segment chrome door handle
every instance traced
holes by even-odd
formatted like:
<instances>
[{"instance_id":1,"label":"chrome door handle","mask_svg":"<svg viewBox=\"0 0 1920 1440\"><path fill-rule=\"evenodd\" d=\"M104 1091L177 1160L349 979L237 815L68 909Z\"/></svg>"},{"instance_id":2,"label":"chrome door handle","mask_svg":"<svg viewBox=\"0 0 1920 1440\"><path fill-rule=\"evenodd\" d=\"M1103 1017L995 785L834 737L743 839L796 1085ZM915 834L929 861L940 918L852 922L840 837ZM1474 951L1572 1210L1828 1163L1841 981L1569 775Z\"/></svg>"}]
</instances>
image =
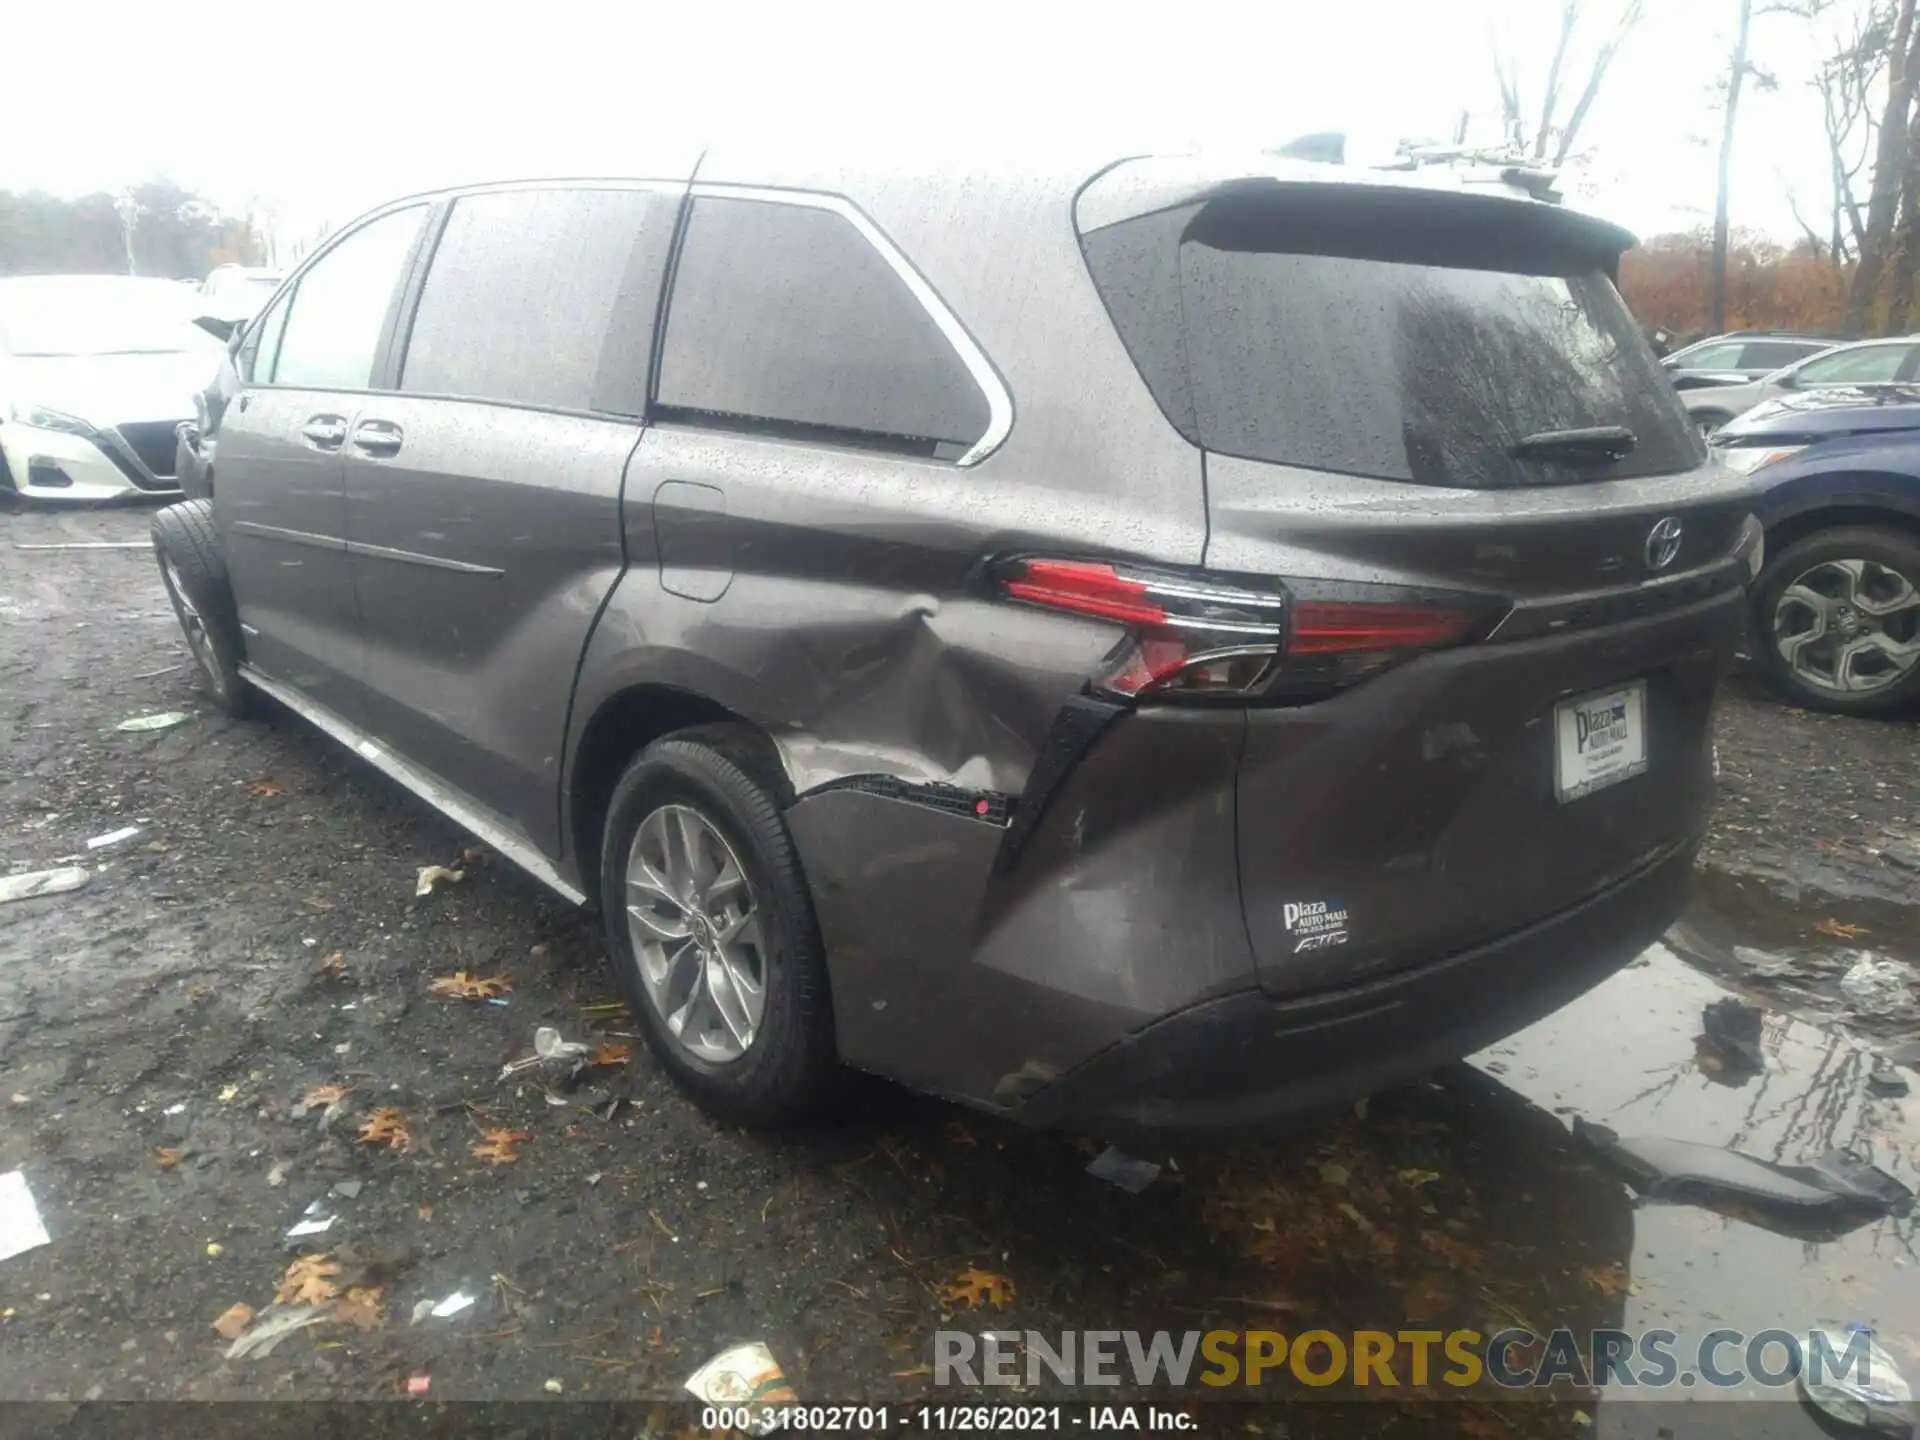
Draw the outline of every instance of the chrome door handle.
<instances>
[{"instance_id":1,"label":"chrome door handle","mask_svg":"<svg viewBox=\"0 0 1920 1440\"><path fill-rule=\"evenodd\" d=\"M301 434L311 447L323 451L339 450L345 439L347 428L344 418L336 416L315 416L310 419L302 429Z\"/></svg>"},{"instance_id":2,"label":"chrome door handle","mask_svg":"<svg viewBox=\"0 0 1920 1440\"><path fill-rule=\"evenodd\" d=\"M361 422L354 427L351 443L356 452L374 458L390 457L400 452L404 434L397 425L384 421L370 420Z\"/></svg>"}]
</instances>

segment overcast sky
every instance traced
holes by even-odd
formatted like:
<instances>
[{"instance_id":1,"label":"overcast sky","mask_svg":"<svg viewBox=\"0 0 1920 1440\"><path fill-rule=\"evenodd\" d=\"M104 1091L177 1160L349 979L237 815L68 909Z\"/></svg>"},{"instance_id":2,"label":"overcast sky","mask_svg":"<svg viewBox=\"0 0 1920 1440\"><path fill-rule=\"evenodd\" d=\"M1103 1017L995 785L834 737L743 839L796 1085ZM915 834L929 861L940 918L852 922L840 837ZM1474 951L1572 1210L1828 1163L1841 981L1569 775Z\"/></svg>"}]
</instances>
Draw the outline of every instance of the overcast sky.
<instances>
[{"instance_id":1,"label":"overcast sky","mask_svg":"<svg viewBox=\"0 0 1920 1440\"><path fill-rule=\"evenodd\" d=\"M341 221L394 194L454 181L573 170L618 173L658 143L691 143L759 132L878 138L939 153L965 144L1111 135L1117 148L1233 141L1273 144L1309 129L1346 129L1356 148L1388 149L1403 134L1448 138L1463 108L1487 142L1499 131L1490 35L1500 32L1517 54L1527 109L1538 106L1558 5L1548 0L1183 0L1147 5L1049 3L1045 0L748 4L497 0L491 6L424 0L279 0L111 5L14 5L7 21L6 140L0 144L0 188L109 189L161 172L235 210L270 198L284 234ZM1646 17L1623 51L1582 134L1578 201L1645 235L1699 224L1711 217L1717 98L1739 0L1645 0ZM1795 18L1768 15L1755 22L1754 61L1778 76L1778 92L1750 96L1735 158L1733 222L1793 236L1789 191L1817 227L1828 206L1819 100L1807 83L1826 39ZM1576 47L1574 89L1621 0L1584 0L1592 15Z\"/></svg>"}]
</instances>

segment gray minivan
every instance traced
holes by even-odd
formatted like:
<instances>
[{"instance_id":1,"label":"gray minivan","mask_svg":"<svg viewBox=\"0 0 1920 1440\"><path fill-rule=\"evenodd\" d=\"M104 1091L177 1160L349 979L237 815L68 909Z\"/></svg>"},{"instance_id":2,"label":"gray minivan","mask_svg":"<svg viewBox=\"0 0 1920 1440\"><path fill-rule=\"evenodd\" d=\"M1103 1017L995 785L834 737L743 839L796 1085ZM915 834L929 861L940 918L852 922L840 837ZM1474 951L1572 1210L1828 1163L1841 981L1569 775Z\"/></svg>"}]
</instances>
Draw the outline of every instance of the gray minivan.
<instances>
[{"instance_id":1,"label":"gray minivan","mask_svg":"<svg viewBox=\"0 0 1920 1440\"><path fill-rule=\"evenodd\" d=\"M1113 1132L1250 1125L1340 1103L1473 1050L1560 1004L1628 960L1674 918L1714 793L1708 717L1760 555L1741 482L1707 455L1612 283L1624 232L1514 190L1282 160L1183 156L883 171L711 151L680 175L495 184L399 200L352 224L302 266L236 342L210 495L156 516L161 573L215 699L237 711L265 694L321 727L569 898L600 909L617 969L657 1061L716 1115L771 1123L821 1102L848 1066L1033 1122Z\"/></svg>"}]
</instances>

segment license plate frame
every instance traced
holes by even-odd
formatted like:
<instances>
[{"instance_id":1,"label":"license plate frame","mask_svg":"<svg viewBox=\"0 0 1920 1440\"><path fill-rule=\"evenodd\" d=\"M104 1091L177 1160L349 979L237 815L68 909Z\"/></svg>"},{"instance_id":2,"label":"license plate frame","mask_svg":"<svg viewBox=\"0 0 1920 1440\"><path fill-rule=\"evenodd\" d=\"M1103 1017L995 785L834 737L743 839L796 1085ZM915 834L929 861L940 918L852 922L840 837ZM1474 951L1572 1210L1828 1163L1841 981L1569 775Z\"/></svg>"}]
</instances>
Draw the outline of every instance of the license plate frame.
<instances>
[{"instance_id":1,"label":"license plate frame","mask_svg":"<svg viewBox=\"0 0 1920 1440\"><path fill-rule=\"evenodd\" d=\"M1553 712L1555 797L1560 804L1571 803L1645 773L1649 767L1649 741L1646 698L1647 681L1640 679L1594 691L1557 703Z\"/></svg>"}]
</instances>

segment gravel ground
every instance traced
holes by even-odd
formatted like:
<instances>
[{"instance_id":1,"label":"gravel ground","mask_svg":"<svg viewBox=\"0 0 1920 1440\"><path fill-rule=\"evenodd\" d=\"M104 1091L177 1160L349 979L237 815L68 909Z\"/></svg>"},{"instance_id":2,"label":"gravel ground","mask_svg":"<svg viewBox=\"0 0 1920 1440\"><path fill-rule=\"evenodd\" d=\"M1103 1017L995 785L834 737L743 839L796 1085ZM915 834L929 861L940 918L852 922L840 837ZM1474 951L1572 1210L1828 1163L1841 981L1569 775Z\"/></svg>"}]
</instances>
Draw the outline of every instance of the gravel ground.
<instances>
[{"instance_id":1,"label":"gravel ground","mask_svg":"<svg viewBox=\"0 0 1920 1440\"><path fill-rule=\"evenodd\" d=\"M870 1083L831 1122L779 1139L714 1127L653 1072L622 1017L592 924L502 860L462 854L473 840L289 715L236 724L206 706L144 549L19 550L14 545L143 539L145 511L0 514L0 875L74 862L95 870L81 891L0 907L0 1172L23 1169L54 1241L0 1263L0 1400L395 1399L425 1375L432 1400L669 1399L697 1365L730 1343L764 1340L808 1401L951 1402L926 1376L934 1330L1258 1327L1654 1323L1650 1316L1866 1320L1910 1347L1920 1335L1911 1220L1886 1221L1824 1246L1688 1206L1641 1209L1566 1131L1571 1112L1796 1159L1832 1143L1860 1143L1911 1182L1920 1136L1897 1102L1866 1093L1871 1052L1913 1038L1920 1026L1863 1008L1839 982L1862 956L1920 960L1920 761L1912 726L1834 720L1785 709L1737 678L1719 717L1725 801L1703 864L1702 899L1671 942L1567 1011L1484 1057L1289 1138L1253 1148L1181 1151L1140 1196L1089 1178L1090 1141L1026 1132ZM1279 1435L1594 1433L1654 1436L1664 1408L1574 1393L1559 1407L1310 1405L1209 1412L1208 1428ZM1744 1091L1700 1070L1691 1047L1700 1009L1726 984L1767 1003L1768 1074ZM265 1309L303 1255L328 1317L263 1357L229 1360L214 1322L236 1304ZM500 1078L542 1024L606 1050L574 1087L536 1069ZM1796 1406L1690 1406L1689 1434L1812 1434ZM512 978L496 1001L440 998L430 982L457 973ZM954 1286L970 1271L1006 1280L1003 1305L972 1314ZM193 717L173 729L121 732L125 718L178 708ZM417 868L460 864L465 880L416 897ZM404 1146L364 1144L362 1128L397 1110ZM336 1217L323 1233L285 1238L313 1201ZM508 1164L475 1153L488 1131L516 1133ZM458 1291L476 1300L453 1318L413 1317ZM139 833L94 852L86 841L131 825Z\"/></svg>"}]
</instances>

